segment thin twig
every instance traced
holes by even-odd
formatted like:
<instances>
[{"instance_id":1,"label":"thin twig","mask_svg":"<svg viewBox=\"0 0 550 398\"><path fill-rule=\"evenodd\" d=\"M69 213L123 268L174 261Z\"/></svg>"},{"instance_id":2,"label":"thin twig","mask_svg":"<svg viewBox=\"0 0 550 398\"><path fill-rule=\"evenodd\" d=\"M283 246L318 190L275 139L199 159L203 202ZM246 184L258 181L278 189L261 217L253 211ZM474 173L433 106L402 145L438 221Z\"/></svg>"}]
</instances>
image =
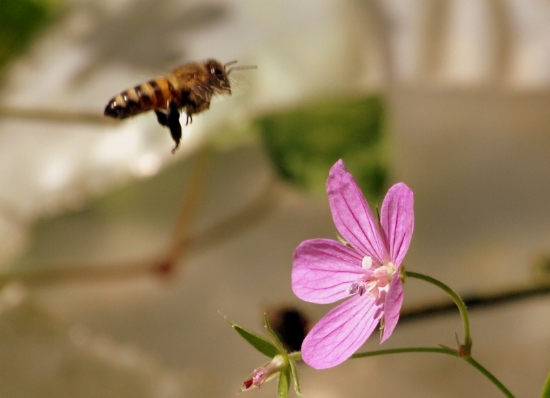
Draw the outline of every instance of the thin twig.
<instances>
[{"instance_id":1,"label":"thin twig","mask_svg":"<svg viewBox=\"0 0 550 398\"><path fill-rule=\"evenodd\" d=\"M469 310L488 308L513 302L545 295L550 294L550 284L543 286L525 286L520 288L508 289L504 289L495 293L464 296L463 301ZM437 303L405 310L400 314L400 323L408 321L415 321L424 318L432 317L436 315L445 315L457 311L455 304L450 300L447 302Z\"/></svg>"},{"instance_id":2,"label":"thin twig","mask_svg":"<svg viewBox=\"0 0 550 398\"><path fill-rule=\"evenodd\" d=\"M40 270L14 271L0 275L0 286L9 282L15 280L31 285L44 285L69 282L87 282L120 279L125 279L149 275L153 272L163 274L171 272L178 264L182 264L182 257L191 249L200 251L233 237L256 225L273 210L279 201L278 189L272 178L259 196L241 211L218 223L194 235L190 235L190 230L200 210L200 206L207 187L208 177L212 164L212 153L205 151L199 154L182 201L181 210L175 225L167 252L151 258L132 261L117 262L100 266L91 264L76 264L70 267L61 267L57 265L43 265Z\"/></svg>"},{"instance_id":3,"label":"thin twig","mask_svg":"<svg viewBox=\"0 0 550 398\"><path fill-rule=\"evenodd\" d=\"M213 155L211 151L207 149L203 149L198 153L196 163L193 168L191 178L188 184L180 207L180 211L172 234L169 248L166 257L168 262L174 263L182 257L185 252L190 241L190 230L194 223L200 211L200 208L205 196L208 183L208 178L212 169Z\"/></svg>"},{"instance_id":4,"label":"thin twig","mask_svg":"<svg viewBox=\"0 0 550 398\"><path fill-rule=\"evenodd\" d=\"M67 123L78 123L108 125L113 125L117 122L111 118L108 118L97 112L91 112L58 110L35 108L23 108L0 106L0 117L5 118L11 118L27 120L32 120L56 122Z\"/></svg>"},{"instance_id":5,"label":"thin twig","mask_svg":"<svg viewBox=\"0 0 550 398\"><path fill-rule=\"evenodd\" d=\"M224 240L229 239L246 230L256 225L274 210L280 199L280 193L274 180L271 180L257 198L248 206L241 211L232 216L227 219L207 228L203 231L196 234L192 239L192 245L194 249L203 250L218 244Z\"/></svg>"}]
</instances>

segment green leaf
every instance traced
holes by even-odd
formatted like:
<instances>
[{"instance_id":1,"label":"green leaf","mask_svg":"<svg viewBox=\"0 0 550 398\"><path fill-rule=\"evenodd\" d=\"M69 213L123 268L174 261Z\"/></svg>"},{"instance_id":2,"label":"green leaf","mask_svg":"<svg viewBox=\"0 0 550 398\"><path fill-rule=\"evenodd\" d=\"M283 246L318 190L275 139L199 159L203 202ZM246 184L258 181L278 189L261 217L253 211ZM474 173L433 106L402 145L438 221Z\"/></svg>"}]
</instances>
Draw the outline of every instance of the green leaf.
<instances>
[{"instance_id":1,"label":"green leaf","mask_svg":"<svg viewBox=\"0 0 550 398\"><path fill-rule=\"evenodd\" d=\"M284 369L286 370L280 372L278 387L278 398L287 398L288 396L290 385L290 372L288 368Z\"/></svg>"},{"instance_id":2,"label":"green leaf","mask_svg":"<svg viewBox=\"0 0 550 398\"><path fill-rule=\"evenodd\" d=\"M273 329L272 328L268 320L267 313L264 313L264 319L265 327L270 338L276 348L278 349L279 353L286 353L286 351L283 345Z\"/></svg>"},{"instance_id":3,"label":"green leaf","mask_svg":"<svg viewBox=\"0 0 550 398\"><path fill-rule=\"evenodd\" d=\"M233 322L226 317L224 317L231 325L246 341L263 354L271 358L272 358L279 354L279 350L267 339L260 335L245 329L238 325Z\"/></svg>"},{"instance_id":4,"label":"green leaf","mask_svg":"<svg viewBox=\"0 0 550 398\"><path fill-rule=\"evenodd\" d=\"M300 383L299 376L296 364L294 360L289 358L289 363L293 379L294 379L294 388L296 393L299 397L303 397L302 393L301 392L301 387Z\"/></svg>"},{"instance_id":5,"label":"green leaf","mask_svg":"<svg viewBox=\"0 0 550 398\"><path fill-rule=\"evenodd\" d=\"M383 119L384 115L383 101L379 95L355 98L336 98L308 104L287 111L275 113L262 117L256 122L264 143L273 163L282 177L300 186L312 191L324 193L326 181L330 167L340 158L344 159L346 165L358 182L368 199L381 199L388 174L388 164L387 155L383 145L384 127Z\"/></svg>"},{"instance_id":6,"label":"green leaf","mask_svg":"<svg viewBox=\"0 0 550 398\"><path fill-rule=\"evenodd\" d=\"M541 398L550 398L550 373L549 373L545 382L541 396Z\"/></svg>"}]
</instances>

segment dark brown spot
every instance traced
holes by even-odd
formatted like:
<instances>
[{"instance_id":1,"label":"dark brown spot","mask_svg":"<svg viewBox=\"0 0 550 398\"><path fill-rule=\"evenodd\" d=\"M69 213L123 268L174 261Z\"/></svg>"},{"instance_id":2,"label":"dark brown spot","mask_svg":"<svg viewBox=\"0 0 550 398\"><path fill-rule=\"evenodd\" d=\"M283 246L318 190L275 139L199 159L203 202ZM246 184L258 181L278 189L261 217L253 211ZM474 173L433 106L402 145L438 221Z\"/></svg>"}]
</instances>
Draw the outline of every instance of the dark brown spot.
<instances>
[{"instance_id":1,"label":"dark brown spot","mask_svg":"<svg viewBox=\"0 0 550 398\"><path fill-rule=\"evenodd\" d=\"M154 90L156 102L157 106L164 108L163 104L167 103L166 102L166 98L165 98L161 88L155 80L152 80L147 83L152 87L153 91Z\"/></svg>"},{"instance_id":2,"label":"dark brown spot","mask_svg":"<svg viewBox=\"0 0 550 398\"><path fill-rule=\"evenodd\" d=\"M283 344L288 352L299 351L301 348L302 343L309 330L309 321L305 314L298 309L291 306L287 306L283 305L266 311L268 321L277 336Z\"/></svg>"},{"instance_id":3,"label":"dark brown spot","mask_svg":"<svg viewBox=\"0 0 550 398\"><path fill-rule=\"evenodd\" d=\"M139 98L142 106L142 108L149 109L151 108L152 104L152 98L142 90L142 85L138 85L140 86L135 86L134 89L138 98Z\"/></svg>"}]
</instances>

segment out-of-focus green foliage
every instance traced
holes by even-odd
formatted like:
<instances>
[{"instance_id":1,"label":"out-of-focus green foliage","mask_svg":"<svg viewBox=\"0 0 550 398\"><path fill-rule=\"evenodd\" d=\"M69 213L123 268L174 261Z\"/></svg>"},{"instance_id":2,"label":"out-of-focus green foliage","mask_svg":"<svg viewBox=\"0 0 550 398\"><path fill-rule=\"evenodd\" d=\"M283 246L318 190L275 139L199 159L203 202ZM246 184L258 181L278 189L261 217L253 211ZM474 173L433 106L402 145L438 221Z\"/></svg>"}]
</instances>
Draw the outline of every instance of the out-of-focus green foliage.
<instances>
[{"instance_id":1,"label":"out-of-focus green foliage","mask_svg":"<svg viewBox=\"0 0 550 398\"><path fill-rule=\"evenodd\" d=\"M541 398L550 398L550 373L549 373L544 386L542 393Z\"/></svg>"},{"instance_id":2,"label":"out-of-focus green foliage","mask_svg":"<svg viewBox=\"0 0 550 398\"><path fill-rule=\"evenodd\" d=\"M28 46L40 30L45 27L52 18L54 7L51 2L32 0L0 0L0 74L2 73L6 65L9 61L22 53Z\"/></svg>"},{"instance_id":3,"label":"out-of-focus green foliage","mask_svg":"<svg viewBox=\"0 0 550 398\"><path fill-rule=\"evenodd\" d=\"M323 192L330 167L341 157L368 198L377 200L382 197L388 173L388 159L383 144L384 122L384 109L382 100L378 95L359 98L337 98L309 104L298 108L265 116L257 121L265 145L277 169L284 178L309 190Z\"/></svg>"}]
</instances>

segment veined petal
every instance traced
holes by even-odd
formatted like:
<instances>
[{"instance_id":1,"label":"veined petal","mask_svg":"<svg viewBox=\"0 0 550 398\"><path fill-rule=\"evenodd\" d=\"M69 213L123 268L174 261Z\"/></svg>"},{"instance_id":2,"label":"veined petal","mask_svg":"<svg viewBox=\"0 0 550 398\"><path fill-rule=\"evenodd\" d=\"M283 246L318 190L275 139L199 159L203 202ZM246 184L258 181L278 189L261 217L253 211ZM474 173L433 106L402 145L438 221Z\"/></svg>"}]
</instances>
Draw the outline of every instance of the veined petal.
<instances>
[{"instance_id":1,"label":"veined petal","mask_svg":"<svg viewBox=\"0 0 550 398\"><path fill-rule=\"evenodd\" d=\"M360 189L353 177L346 168L342 160L340 160L331 168L327 182L327 193L334 223L336 227L344 239L354 248L362 254L371 256L379 265L389 260L388 254L383 241L378 230L377 224L367 203L364 198Z\"/></svg>"},{"instance_id":2,"label":"veined petal","mask_svg":"<svg viewBox=\"0 0 550 398\"><path fill-rule=\"evenodd\" d=\"M345 361L367 340L377 325L382 315L380 308L366 295L361 296L357 295L333 309L322 318L307 335L301 347L302 357L307 364L316 369L323 369L333 367Z\"/></svg>"},{"instance_id":3,"label":"veined petal","mask_svg":"<svg viewBox=\"0 0 550 398\"><path fill-rule=\"evenodd\" d=\"M384 308L384 331L381 340L381 344L390 337L398 321L403 300L403 286L397 271L393 276L385 301Z\"/></svg>"},{"instance_id":4,"label":"veined petal","mask_svg":"<svg viewBox=\"0 0 550 398\"><path fill-rule=\"evenodd\" d=\"M293 255L292 288L297 297L305 301L322 304L331 303L349 297L348 288L364 271L361 266L362 257L352 249L338 242L327 239L314 239L303 242L298 246Z\"/></svg>"},{"instance_id":5,"label":"veined petal","mask_svg":"<svg viewBox=\"0 0 550 398\"><path fill-rule=\"evenodd\" d=\"M414 202L413 193L408 186L403 183L399 183L392 186L386 195L381 208L381 226L383 234L388 246L390 258L396 267L400 266L409 247L411 240L414 227L414 219L413 204Z\"/></svg>"}]
</instances>

